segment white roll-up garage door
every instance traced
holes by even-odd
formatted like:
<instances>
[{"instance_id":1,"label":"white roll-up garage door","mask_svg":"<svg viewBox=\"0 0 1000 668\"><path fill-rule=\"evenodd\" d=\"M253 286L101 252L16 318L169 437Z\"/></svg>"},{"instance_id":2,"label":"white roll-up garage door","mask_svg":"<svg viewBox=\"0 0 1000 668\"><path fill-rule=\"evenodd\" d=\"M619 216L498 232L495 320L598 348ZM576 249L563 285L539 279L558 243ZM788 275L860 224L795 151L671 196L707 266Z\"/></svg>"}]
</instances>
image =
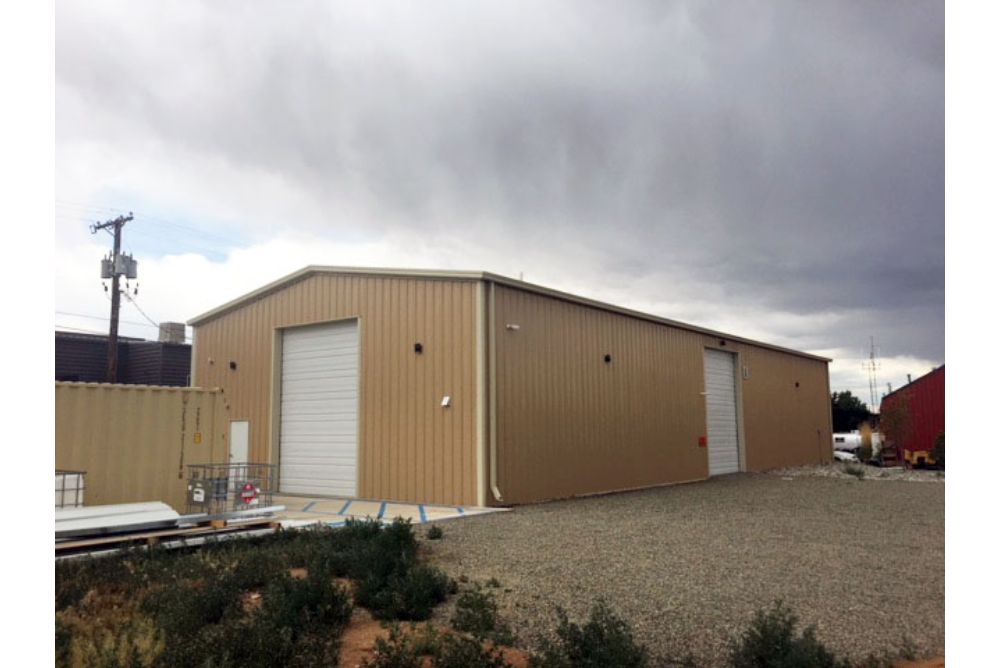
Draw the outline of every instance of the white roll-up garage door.
<instances>
[{"instance_id":1,"label":"white roll-up garage door","mask_svg":"<svg viewBox=\"0 0 1000 668\"><path fill-rule=\"evenodd\" d=\"M739 446L737 420L735 357L732 353L706 349L704 362L708 435L709 476L738 472L740 468Z\"/></svg>"},{"instance_id":2,"label":"white roll-up garage door","mask_svg":"<svg viewBox=\"0 0 1000 668\"><path fill-rule=\"evenodd\" d=\"M358 380L359 360L357 320L286 329L283 334L281 357L281 415L279 453L280 469L280 490L286 493L355 496L357 492L357 468Z\"/></svg>"}]
</instances>

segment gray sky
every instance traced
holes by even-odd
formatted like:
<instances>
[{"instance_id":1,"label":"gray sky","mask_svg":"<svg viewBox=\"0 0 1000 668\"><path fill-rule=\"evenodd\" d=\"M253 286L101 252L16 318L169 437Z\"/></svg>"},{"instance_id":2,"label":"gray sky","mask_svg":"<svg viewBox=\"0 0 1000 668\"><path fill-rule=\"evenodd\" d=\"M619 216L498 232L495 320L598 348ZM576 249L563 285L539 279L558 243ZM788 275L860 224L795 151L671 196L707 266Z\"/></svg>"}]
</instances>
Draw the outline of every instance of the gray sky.
<instances>
[{"instance_id":1,"label":"gray sky","mask_svg":"<svg viewBox=\"0 0 1000 668\"><path fill-rule=\"evenodd\" d=\"M880 384L901 382L944 362L944 9L943 2L455 2L414 3L278 2L58 2L56 13L56 324L103 331L108 308L97 270L109 238L89 235L86 223L135 210L124 236L140 261L139 305L153 320L183 320L308 263L486 269L657 314L835 357L831 385L869 397L860 356L872 334L881 348ZM128 303L123 333L156 336L141 314Z\"/></svg>"}]
</instances>

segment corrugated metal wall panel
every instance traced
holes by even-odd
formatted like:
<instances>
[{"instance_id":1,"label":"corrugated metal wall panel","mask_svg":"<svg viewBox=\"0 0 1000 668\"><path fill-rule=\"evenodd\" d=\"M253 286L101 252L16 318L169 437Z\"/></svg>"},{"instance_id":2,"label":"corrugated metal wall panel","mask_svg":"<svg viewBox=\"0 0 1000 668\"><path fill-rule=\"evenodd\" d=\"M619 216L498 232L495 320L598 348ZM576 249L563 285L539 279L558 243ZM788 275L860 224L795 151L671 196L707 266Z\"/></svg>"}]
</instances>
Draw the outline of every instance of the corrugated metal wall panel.
<instances>
[{"instance_id":1,"label":"corrugated metal wall panel","mask_svg":"<svg viewBox=\"0 0 1000 668\"><path fill-rule=\"evenodd\" d=\"M738 399L742 398L742 430L748 470L831 460L827 363L731 341L723 347L710 336L503 286L495 286L495 319L490 328L496 347L497 476L504 503L524 503L555 498L700 479L708 476L707 453L697 442L706 432L704 349L714 347L737 354L738 365L751 368L749 379L737 378ZM611 364L604 362L604 355L611 354Z\"/></svg>"},{"instance_id":2,"label":"corrugated metal wall panel","mask_svg":"<svg viewBox=\"0 0 1000 668\"><path fill-rule=\"evenodd\" d=\"M197 326L196 376L200 385L222 387L231 404L231 419L251 421L251 458L276 462L277 450L272 448L272 347L276 328L354 317L360 318L361 370L359 493L361 497L441 503L476 503L475 430L476 385L474 336L476 281L325 274L313 275ZM444 394L453 397L450 409L439 406ZM422 355L414 353L414 342L425 346ZM228 368L230 358L238 363L236 371Z\"/></svg>"},{"instance_id":3,"label":"corrugated metal wall panel","mask_svg":"<svg viewBox=\"0 0 1000 668\"><path fill-rule=\"evenodd\" d=\"M741 362L750 375L742 383L746 463L751 471L832 461L831 409L827 363L753 346L732 344L733 350L740 350Z\"/></svg>"},{"instance_id":4,"label":"corrugated metal wall panel","mask_svg":"<svg viewBox=\"0 0 1000 668\"><path fill-rule=\"evenodd\" d=\"M55 451L57 469L86 470L86 505L150 501L161 500L183 513L186 503L186 464L225 462L227 455L226 435L228 424L223 395L218 391L184 388L56 382L55 387Z\"/></svg>"},{"instance_id":5,"label":"corrugated metal wall panel","mask_svg":"<svg viewBox=\"0 0 1000 668\"><path fill-rule=\"evenodd\" d=\"M936 438L945 431L945 409L946 387L944 365L933 371L892 393L884 397L881 403L880 412L884 413L893 407L903 405L909 416L909 431L900 445L903 450L913 453L922 451L929 452L933 449Z\"/></svg>"}]
</instances>

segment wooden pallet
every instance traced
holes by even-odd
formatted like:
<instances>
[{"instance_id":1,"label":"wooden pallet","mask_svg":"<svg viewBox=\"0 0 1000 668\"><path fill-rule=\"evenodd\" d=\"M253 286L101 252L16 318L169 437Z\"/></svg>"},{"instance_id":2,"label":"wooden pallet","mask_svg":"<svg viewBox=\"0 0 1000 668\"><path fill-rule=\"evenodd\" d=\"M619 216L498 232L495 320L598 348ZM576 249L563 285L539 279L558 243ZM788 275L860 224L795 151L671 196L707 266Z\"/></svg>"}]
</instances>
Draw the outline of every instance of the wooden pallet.
<instances>
[{"instance_id":1,"label":"wooden pallet","mask_svg":"<svg viewBox=\"0 0 1000 668\"><path fill-rule=\"evenodd\" d=\"M244 521L236 524L229 524L224 520L213 520L206 524L192 527L165 529L91 538L73 539L56 542L55 549L56 553L92 548L104 547L111 548L125 545L144 544L151 546L157 544L165 539L181 539L191 537L209 537L215 535L236 533L252 529L279 528L280 524L275 518L260 518L260 519Z\"/></svg>"}]
</instances>

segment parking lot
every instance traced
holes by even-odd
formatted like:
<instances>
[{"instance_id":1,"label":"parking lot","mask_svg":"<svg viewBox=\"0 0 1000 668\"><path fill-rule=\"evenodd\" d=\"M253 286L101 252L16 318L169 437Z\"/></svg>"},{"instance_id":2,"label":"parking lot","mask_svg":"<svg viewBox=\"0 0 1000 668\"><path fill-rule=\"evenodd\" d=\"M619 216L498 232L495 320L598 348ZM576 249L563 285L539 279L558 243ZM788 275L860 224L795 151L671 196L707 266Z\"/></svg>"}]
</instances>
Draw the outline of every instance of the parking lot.
<instances>
[{"instance_id":1,"label":"parking lot","mask_svg":"<svg viewBox=\"0 0 1000 668\"><path fill-rule=\"evenodd\" d=\"M678 657L691 653L699 665L715 665L725 656L729 640L746 626L756 610L782 598L806 624L816 624L819 638L837 652L858 658L899 647L906 636L922 654L944 654L944 480L913 481L817 475L790 475L783 473L731 475L700 483L520 507L511 512L442 523L444 540L428 542L431 561L455 577L476 581L499 580L498 601L525 645L530 646L536 633L554 628L557 604L579 619L599 596L632 623L638 638L657 653Z\"/></svg>"}]
</instances>

